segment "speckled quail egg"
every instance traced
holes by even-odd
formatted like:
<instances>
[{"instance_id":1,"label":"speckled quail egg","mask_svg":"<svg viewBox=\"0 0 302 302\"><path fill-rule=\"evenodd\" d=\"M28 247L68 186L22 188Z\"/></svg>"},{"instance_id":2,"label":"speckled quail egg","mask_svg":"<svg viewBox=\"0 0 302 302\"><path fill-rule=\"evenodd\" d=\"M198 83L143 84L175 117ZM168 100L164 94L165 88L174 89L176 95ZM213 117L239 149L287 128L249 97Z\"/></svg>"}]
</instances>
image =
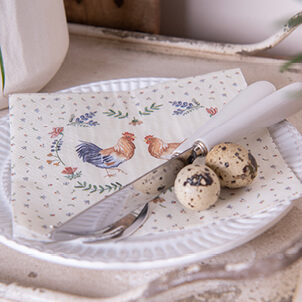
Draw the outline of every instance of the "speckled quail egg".
<instances>
[{"instance_id":1,"label":"speckled quail egg","mask_svg":"<svg viewBox=\"0 0 302 302\"><path fill-rule=\"evenodd\" d=\"M161 167L161 166L156 169L150 174L149 173L144 177L140 180L133 183L133 186L138 192L149 195L156 195L161 193L173 186L175 178L179 171L184 167L184 163L180 160L176 159L168 165L170 166L165 166Z\"/></svg>"},{"instance_id":2,"label":"speckled quail egg","mask_svg":"<svg viewBox=\"0 0 302 302\"><path fill-rule=\"evenodd\" d=\"M219 180L217 176L212 169L204 165L198 164L190 164L181 169L177 176L175 180L174 187L176 196L180 203L187 208L198 211L205 210L215 203L218 200L220 192L220 185Z\"/></svg>"},{"instance_id":3,"label":"speckled quail egg","mask_svg":"<svg viewBox=\"0 0 302 302\"><path fill-rule=\"evenodd\" d=\"M245 148L237 144L233 143L222 143L215 146L207 155L205 160L205 164L212 169L216 173L219 178L221 186L231 188L239 188L243 187L252 183L255 178L257 174L257 163L255 159L251 153Z\"/></svg>"}]
</instances>

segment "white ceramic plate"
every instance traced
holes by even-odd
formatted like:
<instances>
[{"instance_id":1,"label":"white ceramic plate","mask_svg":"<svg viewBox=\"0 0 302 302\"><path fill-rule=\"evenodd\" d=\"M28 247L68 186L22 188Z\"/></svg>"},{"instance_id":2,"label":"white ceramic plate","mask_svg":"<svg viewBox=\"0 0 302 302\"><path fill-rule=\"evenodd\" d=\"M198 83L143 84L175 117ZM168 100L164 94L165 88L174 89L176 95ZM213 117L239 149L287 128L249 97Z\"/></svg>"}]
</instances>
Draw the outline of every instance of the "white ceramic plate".
<instances>
[{"instance_id":1,"label":"white ceramic plate","mask_svg":"<svg viewBox=\"0 0 302 302\"><path fill-rule=\"evenodd\" d=\"M201 260L234 248L254 238L269 228L284 216L292 208L292 203L285 202L251 216L243 218L234 218L223 220L201 227L178 231L159 233L149 235L132 237L116 243L104 243L100 245L90 245L80 244L76 241L46 244L41 242L23 240L12 236L12 212L10 202L10 140L8 115L0 120L0 242L16 250L36 257L40 259L77 267L99 269L145 269L182 265ZM302 153L302 138L298 131L286 121L270 128L269 130L278 148L284 159L301 181L302 178ZM137 78L135 79L126 79L98 82L67 89L62 92L124 91L146 87L170 79L162 78Z\"/></svg>"}]
</instances>

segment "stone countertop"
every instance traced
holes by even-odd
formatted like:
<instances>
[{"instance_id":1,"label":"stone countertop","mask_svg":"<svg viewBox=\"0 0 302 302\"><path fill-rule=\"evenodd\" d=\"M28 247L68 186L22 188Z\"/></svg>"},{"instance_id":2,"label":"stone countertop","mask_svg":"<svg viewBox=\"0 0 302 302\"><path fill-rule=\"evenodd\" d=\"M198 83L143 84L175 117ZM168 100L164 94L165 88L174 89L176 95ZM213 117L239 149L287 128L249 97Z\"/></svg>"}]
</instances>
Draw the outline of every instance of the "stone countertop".
<instances>
[{"instance_id":1,"label":"stone countertop","mask_svg":"<svg viewBox=\"0 0 302 302\"><path fill-rule=\"evenodd\" d=\"M249 84L259 80L268 80L279 88L296 81L302 81L301 66L297 65L290 70L283 73L278 72L283 60L269 58L222 55L198 51L198 49L185 49L167 39L166 43L152 47L145 41L107 35L93 28L79 31L70 27L70 47L62 67L53 79L42 91L51 92L78 85L103 80L137 77L168 77L179 78L231 68L240 68ZM78 301L128 301L132 290L174 269L172 268L128 271L123 269L111 271L107 271L71 267L43 261L0 244L0 298L17 301L35 301ZM157 298L157 301L302 301L302 261L298 261L294 265L267 278L244 281L206 281L180 287ZM225 253L203 261L204 263L215 264L228 262L235 263L260 259L277 251L286 246L301 234L302 226L302 200L299 199L291 211L274 226L260 236L237 248ZM288 119L302 134L302 111ZM0 112L0 117L6 115L9 110L5 109Z\"/></svg>"}]
</instances>

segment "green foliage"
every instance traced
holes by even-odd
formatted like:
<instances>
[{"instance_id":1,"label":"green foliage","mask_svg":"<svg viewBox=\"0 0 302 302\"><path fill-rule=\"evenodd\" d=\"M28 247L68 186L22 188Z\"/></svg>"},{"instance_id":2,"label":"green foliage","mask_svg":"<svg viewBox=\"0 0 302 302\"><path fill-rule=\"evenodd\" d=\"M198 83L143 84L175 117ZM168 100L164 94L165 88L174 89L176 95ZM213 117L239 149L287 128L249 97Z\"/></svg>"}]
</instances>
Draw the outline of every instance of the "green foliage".
<instances>
[{"instance_id":1,"label":"green foliage","mask_svg":"<svg viewBox=\"0 0 302 302\"><path fill-rule=\"evenodd\" d=\"M290 60L281 66L280 71L283 72L289 69L293 64L302 62L302 53L301 53ZM288 21L287 26L290 26L288 27L293 28L297 26L302 24L302 13L298 13Z\"/></svg>"},{"instance_id":2,"label":"green foliage","mask_svg":"<svg viewBox=\"0 0 302 302\"><path fill-rule=\"evenodd\" d=\"M298 63L302 63L302 54L300 54L298 55L292 59L288 61L281 66L280 71L283 72L289 69L293 64Z\"/></svg>"},{"instance_id":3,"label":"green foliage","mask_svg":"<svg viewBox=\"0 0 302 302\"><path fill-rule=\"evenodd\" d=\"M296 15L290 19L289 20L287 24L290 28L296 27L297 26L301 24L302 24L302 13L301 15L300 13Z\"/></svg>"},{"instance_id":4,"label":"green foliage","mask_svg":"<svg viewBox=\"0 0 302 302\"><path fill-rule=\"evenodd\" d=\"M1 45L0 48L0 67L2 79L2 91L4 91L5 83L5 74L4 65L2 53L1 49Z\"/></svg>"}]
</instances>

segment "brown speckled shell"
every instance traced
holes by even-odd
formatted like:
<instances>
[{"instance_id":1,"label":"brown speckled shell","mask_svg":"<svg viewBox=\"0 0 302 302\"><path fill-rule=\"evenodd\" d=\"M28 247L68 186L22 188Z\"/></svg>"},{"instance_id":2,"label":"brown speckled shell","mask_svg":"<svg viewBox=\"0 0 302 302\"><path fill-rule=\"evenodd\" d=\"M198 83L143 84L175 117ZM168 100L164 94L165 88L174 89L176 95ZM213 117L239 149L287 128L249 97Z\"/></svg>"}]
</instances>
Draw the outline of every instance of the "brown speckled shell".
<instances>
[{"instance_id":1,"label":"brown speckled shell","mask_svg":"<svg viewBox=\"0 0 302 302\"><path fill-rule=\"evenodd\" d=\"M175 180L174 187L176 196L181 204L188 208L192 210L205 210L215 203L218 199L220 194L220 185L219 180L217 176L212 169L204 165L198 164L190 164L192 165L185 166L178 174Z\"/></svg>"},{"instance_id":2,"label":"brown speckled shell","mask_svg":"<svg viewBox=\"0 0 302 302\"><path fill-rule=\"evenodd\" d=\"M245 186L251 184L255 178L257 174L257 164L255 159L249 151L245 148L237 144L233 143L222 143L215 146L207 155L205 160L205 164L212 169L213 169L219 178L222 187L236 188L240 188Z\"/></svg>"}]
</instances>

